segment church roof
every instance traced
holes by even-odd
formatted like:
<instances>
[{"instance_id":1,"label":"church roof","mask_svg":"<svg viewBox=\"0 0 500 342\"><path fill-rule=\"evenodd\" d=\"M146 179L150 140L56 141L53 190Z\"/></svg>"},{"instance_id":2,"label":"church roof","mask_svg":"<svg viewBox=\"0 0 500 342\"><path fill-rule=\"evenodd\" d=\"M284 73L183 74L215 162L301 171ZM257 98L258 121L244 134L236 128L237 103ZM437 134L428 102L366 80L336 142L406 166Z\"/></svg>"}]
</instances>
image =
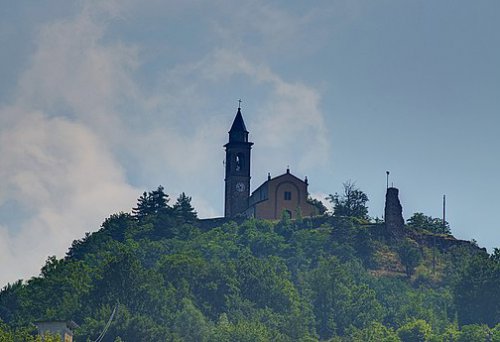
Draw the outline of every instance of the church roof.
<instances>
[{"instance_id":1,"label":"church roof","mask_svg":"<svg viewBox=\"0 0 500 342\"><path fill-rule=\"evenodd\" d=\"M239 107L235 118L231 127L230 132L237 132L235 131L244 132L248 132L246 129L246 127L242 116L240 108Z\"/></svg>"},{"instance_id":2,"label":"church roof","mask_svg":"<svg viewBox=\"0 0 500 342\"><path fill-rule=\"evenodd\" d=\"M278 179L287 178L291 178L296 179L298 182L305 183L307 187L308 185L307 177L303 180L292 174L288 168L287 167L287 172L278 176L271 178L268 174L268 179L264 182L252 192L251 196L258 192L259 189L265 186L268 186L269 183L277 181Z\"/></svg>"},{"instance_id":3,"label":"church roof","mask_svg":"<svg viewBox=\"0 0 500 342\"><path fill-rule=\"evenodd\" d=\"M307 176L305 181L290 173L290 169L289 171L288 167L286 173L280 175L272 178L265 182L275 181L278 179L284 178L286 177L293 178L302 183L305 183L307 186Z\"/></svg>"},{"instance_id":4,"label":"church roof","mask_svg":"<svg viewBox=\"0 0 500 342\"><path fill-rule=\"evenodd\" d=\"M71 320L41 320L39 321L35 321L34 324L38 326L38 325L49 324L63 324L68 328L72 330L76 329L80 327L78 324Z\"/></svg>"}]
</instances>

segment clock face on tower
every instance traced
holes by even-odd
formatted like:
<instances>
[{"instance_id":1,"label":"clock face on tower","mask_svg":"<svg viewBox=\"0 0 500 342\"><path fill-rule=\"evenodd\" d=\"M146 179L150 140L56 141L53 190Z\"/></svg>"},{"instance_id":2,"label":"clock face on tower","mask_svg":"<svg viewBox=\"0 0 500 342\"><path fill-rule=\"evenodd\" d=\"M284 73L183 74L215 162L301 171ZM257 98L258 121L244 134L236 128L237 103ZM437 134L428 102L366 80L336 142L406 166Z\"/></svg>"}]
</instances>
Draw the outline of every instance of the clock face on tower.
<instances>
[{"instance_id":1,"label":"clock face on tower","mask_svg":"<svg viewBox=\"0 0 500 342\"><path fill-rule=\"evenodd\" d=\"M236 183L236 191L241 192L243 192L245 189L245 184L243 182L240 182Z\"/></svg>"}]
</instances>

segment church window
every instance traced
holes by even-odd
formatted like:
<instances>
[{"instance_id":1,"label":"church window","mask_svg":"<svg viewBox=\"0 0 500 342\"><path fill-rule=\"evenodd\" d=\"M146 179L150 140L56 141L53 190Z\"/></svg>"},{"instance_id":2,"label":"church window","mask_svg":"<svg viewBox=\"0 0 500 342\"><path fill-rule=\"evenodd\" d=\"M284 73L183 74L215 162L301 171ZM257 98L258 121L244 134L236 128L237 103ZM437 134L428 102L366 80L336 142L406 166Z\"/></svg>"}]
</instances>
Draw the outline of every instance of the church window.
<instances>
[{"instance_id":1,"label":"church window","mask_svg":"<svg viewBox=\"0 0 500 342\"><path fill-rule=\"evenodd\" d=\"M291 200L292 195L290 191L285 191L284 194L284 200L288 200L287 201Z\"/></svg>"},{"instance_id":2,"label":"church window","mask_svg":"<svg viewBox=\"0 0 500 342\"><path fill-rule=\"evenodd\" d=\"M238 153L236 156L236 161L235 170L238 171L242 171L244 162L244 157L243 153Z\"/></svg>"}]
</instances>

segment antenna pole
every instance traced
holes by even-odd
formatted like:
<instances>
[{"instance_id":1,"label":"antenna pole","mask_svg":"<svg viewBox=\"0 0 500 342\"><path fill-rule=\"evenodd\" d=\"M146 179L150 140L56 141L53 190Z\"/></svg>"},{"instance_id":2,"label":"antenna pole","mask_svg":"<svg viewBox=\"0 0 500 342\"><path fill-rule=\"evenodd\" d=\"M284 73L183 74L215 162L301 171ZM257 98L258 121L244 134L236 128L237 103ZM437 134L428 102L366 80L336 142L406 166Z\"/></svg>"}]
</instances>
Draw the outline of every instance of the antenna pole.
<instances>
[{"instance_id":1,"label":"antenna pole","mask_svg":"<svg viewBox=\"0 0 500 342\"><path fill-rule=\"evenodd\" d=\"M442 221L443 225L443 228L447 227L446 226L446 195L443 195L443 213L442 217L443 223Z\"/></svg>"},{"instance_id":2,"label":"antenna pole","mask_svg":"<svg viewBox=\"0 0 500 342\"><path fill-rule=\"evenodd\" d=\"M223 164L223 168L224 181L224 190L222 195L223 197L223 201L222 199L223 206L222 211L225 217L226 196L225 198L226 190L226 161L224 158L222 164Z\"/></svg>"},{"instance_id":3,"label":"antenna pole","mask_svg":"<svg viewBox=\"0 0 500 342\"><path fill-rule=\"evenodd\" d=\"M390 188L389 187L389 176L390 172L388 171L386 171L386 189Z\"/></svg>"}]
</instances>

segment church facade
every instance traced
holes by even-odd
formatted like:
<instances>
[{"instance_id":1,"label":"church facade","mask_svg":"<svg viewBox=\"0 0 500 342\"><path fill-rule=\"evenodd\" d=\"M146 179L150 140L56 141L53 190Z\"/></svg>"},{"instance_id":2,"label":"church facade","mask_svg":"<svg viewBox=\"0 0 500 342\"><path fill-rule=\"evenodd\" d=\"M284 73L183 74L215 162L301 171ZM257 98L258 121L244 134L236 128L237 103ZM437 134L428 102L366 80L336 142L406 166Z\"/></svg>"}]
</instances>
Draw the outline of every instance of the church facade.
<instances>
[{"instance_id":1,"label":"church facade","mask_svg":"<svg viewBox=\"0 0 500 342\"><path fill-rule=\"evenodd\" d=\"M317 214L317 209L308 202L308 183L307 178L302 180L291 174L289 169L283 174L272 179L268 173L268 179L250 194L250 173L251 151L253 143L248 141L248 133L239 107L229 133L229 141L224 146L226 154L225 163L225 202L224 217L234 217L239 215L264 219L280 219L284 213L291 218L295 218L299 215L310 216Z\"/></svg>"}]
</instances>

